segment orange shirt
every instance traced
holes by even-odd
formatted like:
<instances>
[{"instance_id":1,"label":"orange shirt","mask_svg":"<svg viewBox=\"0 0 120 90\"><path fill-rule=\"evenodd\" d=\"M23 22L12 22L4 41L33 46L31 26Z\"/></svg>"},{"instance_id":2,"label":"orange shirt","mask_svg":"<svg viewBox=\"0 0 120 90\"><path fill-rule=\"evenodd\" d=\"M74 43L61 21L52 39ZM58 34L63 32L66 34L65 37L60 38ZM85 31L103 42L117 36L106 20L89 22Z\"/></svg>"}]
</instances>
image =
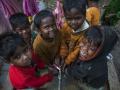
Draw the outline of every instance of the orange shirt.
<instances>
[{"instance_id":1,"label":"orange shirt","mask_svg":"<svg viewBox=\"0 0 120 90\"><path fill-rule=\"evenodd\" d=\"M79 43L83 37L85 31L83 31L89 27L89 26L87 22L85 20L82 26L81 24L81 26L80 30L77 34L73 34L73 31L66 22L65 22L61 31L62 32L62 36L64 39L68 47L69 51L69 52L65 60L65 64L72 64L70 63L74 62L74 59L75 61L78 55L80 50Z\"/></svg>"},{"instance_id":2,"label":"orange shirt","mask_svg":"<svg viewBox=\"0 0 120 90\"><path fill-rule=\"evenodd\" d=\"M94 7L90 7L89 9L88 7L86 14L86 18L90 24L91 25L99 25L100 23L100 12L99 8Z\"/></svg>"},{"instance_id":3,"label":"orange shirt","mask_svg":"<svg viewBox=\"0 0 120 90\"><path fill-rule=\"evenodd\" d=\"M64 39L62 39L61 32L58 31L58 32L54 41L52 42L48 42L44 41L40 35L38 34L35 39L33 44L33 48L36 54L43 60L44 60L45 63L48 64L51 62L53 62L55 57L57 56L66 57L68 52L67 47L64 41Z\"/></svg>"}]
</instances>

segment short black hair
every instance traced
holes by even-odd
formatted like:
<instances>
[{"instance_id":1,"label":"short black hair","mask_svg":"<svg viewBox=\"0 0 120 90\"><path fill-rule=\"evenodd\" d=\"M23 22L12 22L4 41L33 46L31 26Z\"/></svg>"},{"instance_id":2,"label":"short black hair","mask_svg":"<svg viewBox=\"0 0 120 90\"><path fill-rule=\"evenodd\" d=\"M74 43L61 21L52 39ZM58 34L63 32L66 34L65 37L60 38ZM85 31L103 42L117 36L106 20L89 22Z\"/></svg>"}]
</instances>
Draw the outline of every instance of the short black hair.
<instances>
[{"instance_id":1,"label":"short black hair","mask_svg":"<svg viewBox=\"0 0 120 90\"><path fill-rule=\"evenodd\" d=\"M6 60L3 62L7 62L10 63L10 56L11 58L14 54L17 47L18 46L25 46L26 44L22 38L17 34L10 32L6 32L8 33L4 33L0 35L0 57L5 58L2 60Z\"/></svg>"},{"instance_id":2,"label":"short black hair","mask_svg":"<svg viewBox=\"0 0 120 90\"><path fill-rule=\"evenodd\" d=\"M16 30L16 28L26 28L30 26L30 23L27 16L25 14L21 13L16 13L12 15L11 15L9 19L10 22L13 29L14 30Z\"/></svg>"},{"instance_id":3,"label":"short black hair","mask_svg":"<svg viewBox=\"0 0 120 90\"><path fill-rule=\"evenodd\" d=\"M53 17L54 20L54 18L53 13L51 11L47 10L43 10L41 11L35 16L34 21L35 26L39 29L41 24L41 20L47 17Z\"/></svg>"},{"instance_id":4,"label":"short black hair","mask_svg":"<svg viewBox=\"0 0 120 90\"><path fill-rule=\"evenodd\" d=\"M101 0L88 0L96 3L97 3Z\"/></svg>"},{"instance_id":5,"label":"short black hair","mask_svg":"<svg viewBox=\"0 0 120 90\"><path fill-rule=\"evenodd\" d=\"M73 8L75 8L79 10L79 12L83 14L84 15L86 15L86 7L87 3L86 0L63 0L63 9L65 14L67 10L68 11L69 11Z\"/></svg>"},{"instance_id":6,"label":"short black hair","mask_svg":"<svg viewBox=\"0 0 120 90\"><path fill-rule=\"evenodd\" d=\"M86 39L87 37L88 41L92 42L91 41L96 45L100 45L102 43L103 37L101 30L101 27L99 26L90 26L92 27L88 28L88 31L87 29L84 35Z\"/></svg>"}]
</instances>

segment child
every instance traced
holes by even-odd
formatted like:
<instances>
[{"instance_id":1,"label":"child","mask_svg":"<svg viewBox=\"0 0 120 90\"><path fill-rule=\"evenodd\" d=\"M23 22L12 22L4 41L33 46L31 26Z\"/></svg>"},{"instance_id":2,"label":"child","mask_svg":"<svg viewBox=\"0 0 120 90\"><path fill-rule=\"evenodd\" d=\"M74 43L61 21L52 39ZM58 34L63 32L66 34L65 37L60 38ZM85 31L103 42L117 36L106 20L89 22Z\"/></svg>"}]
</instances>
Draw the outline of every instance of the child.
<instances>
[{"instance_id":1,"label":"child","mask_svg":"<svg viewBox=\"0 0 120 90\"><path fill-rule=\"evenodd\" d=\"M24 41L28 43L29 42L31 41L31 35L30 24L28 18L25 14L21 13L15 13L17 14L13 14L9 19L10 22L13 29L13 32L18 33L20 36L21 34L21 36L24 40Z\"/></svg>"},{"instance_id":2,"label":"child","mask_svg":"<svg viewBox=\"0 0 120 90\"><path fill-rule=\"evenodd\" d=\"M51 12L47 10L43 10L35 16L34 22L36 26L38 29L38 36L37 34L35 41L34 39L33 48L34 50L37 55L47 64L53 64L53 63L56 57L57 58L65 58L65 57L67 54L67 48L61 36L61 34L59 30L57 30L56 24L52 12Z\"/></svg>"},{"instance_id":3,"label":"child","mask_svg":"<svg viewBox=\"0 0 120 90\"><path fill-rule=\"evenodd\" d=\"M79 44L79 40L80 41L82 36L86 30L89 26L89 25L86 20L85 17L86 19L86 6L84 2L82 1L84 0L64 0L63 3L63 7L64 13L66 20L66 21L69 26L69 27L65 24L63 27L62 32L64 33L62 33L64 38L66 41L67 45L69 49L69 54L65 60L65 63L68 64L72 63L72 62L76 59L71 57L74 55L77 57L78 52L79 54L79 47L78 49Z\"/></svg>"},{"instance_id":4,"label":"child","mask_svg":"<svg viewBox=\"0 0 120 90\"><path fill-rule=\"evenodd\" d=\"M105 90L105 85L108 79L108 75L107 60L106 56L108 55L113 48L116 43L118 38L115 32L108 28L109 27L105 27L93 26L95 27L91 27L85 32L84 37L79 43L79 47L80 49L78 57L71 65L71 66L68 67L67 71L68 75L69 75L75 79L79 80L83 83L85 83L89 86L93 88L93 89L90 90Z\"/></svg>"},{"instance_id":5,"label":"child","mask_svg":"<svg viewBox=\"0 0 120 90\"><path fill-rule=\"evenodd\" d=\"M8 33L6 33L0 36L0 59L1 57L3 61L8 63L10 64L9 73L10 80L12 84L15 89L19 89L22 90L20 89L31 88L37 88L46 84L46 83L51 81L52 79L52 74L50 72L46 72L42 73L39 75L37 74L36 70L43 71L44 64L43 64L41 60L39 60L39 64L40 62L42 63L38 65L40 65L39 68L33 63L32 64L32 59L36 59L37 58L33 55L31 55L31 48L29 48L29 46L23 41L18 34Z\"/></svg>"},{"instance_id":6,"label":"child","mask_svg":"<svg viewBox=\"0 0 120 90\"><path fill-rule=\"evenodd\" d=\"M97 1L92 0L88 0L88 5L89 7L86 12L86 18L88 21L90 25L99 25L100 23L100 11L99 7L97 3Z\"/></svg>"}]
</instances>

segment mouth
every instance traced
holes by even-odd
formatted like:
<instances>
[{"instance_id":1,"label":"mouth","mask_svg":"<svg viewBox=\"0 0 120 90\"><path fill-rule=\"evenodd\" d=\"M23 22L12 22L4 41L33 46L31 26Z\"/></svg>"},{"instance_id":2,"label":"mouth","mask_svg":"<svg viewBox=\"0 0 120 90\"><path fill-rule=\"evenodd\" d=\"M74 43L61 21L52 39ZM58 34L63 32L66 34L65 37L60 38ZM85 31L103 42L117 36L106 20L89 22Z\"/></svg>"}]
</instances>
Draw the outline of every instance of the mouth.
<instances>
[{"instance_id":1,"label":"mouth","mask_svg":"<svg viewBox=\"0 0 120 90\"><path fill-rule=\"evenodd\" d=\"M24 63L27 65L31 65L32 60L30 58L28 61L27 59Z\"/></svg>"},{"instance_id":2,"label":"mouth","mask_svg":"<svg viewBox=\"0 0 120 90\"><path fill-rule=\"evenodd\" d=\"M51 38L47 39L48 42L52 42L54 39L55 38Z\"/></svg>"},{"instance_id":3,"label":"mouth","mask_svg":"<svg viewBox=\"0 0 120 90\"><path fill-rule=\"evenodd\" d=\"M80 56L84 56L84 57L88 54L82 51L80 52Z\"/></svg>"}]
</instances>

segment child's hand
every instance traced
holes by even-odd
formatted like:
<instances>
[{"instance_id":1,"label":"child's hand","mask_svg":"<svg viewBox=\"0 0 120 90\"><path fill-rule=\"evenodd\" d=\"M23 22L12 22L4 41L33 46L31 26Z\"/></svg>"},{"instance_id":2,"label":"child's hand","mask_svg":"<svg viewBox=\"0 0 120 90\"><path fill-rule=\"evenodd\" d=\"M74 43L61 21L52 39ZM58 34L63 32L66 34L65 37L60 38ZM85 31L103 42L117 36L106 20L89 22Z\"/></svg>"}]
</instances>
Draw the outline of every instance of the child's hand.
<instances>
[{"instance_id":1,"label":"child's hand","mask_svg":"<svg viewBox=\"0 0 120 90\"><path fill-rule=\"evenodd\" d=\"M64 57L59 57L61 56L55 58L55 63L54 61L55 64L60 66L64 64Z\"/></svg>"},{"instance_id":2,"label":"child's hand","mask_svg":"<svg viewBox=\"0 0 120 90\"><path fill-rule=\"evenodd\" d=\"M60 57L56 57L55 60L55 62L53 62L57 65L61 64L60 63Z\"/></svg>"},{"instance_id":3,"label":"child's hand","mask_svg":"<svg viewBox=\"0 0 120 90\"><path fill-rule=\"evenodd\" d=\"M68 65L64 63L64 65L62 67L62 71L64 72L67 66Z\"/></svg>"},{"instance_id":4,"label":"child's hand","mask_svg":"<svg viewBox=\"0 0 120 90\"><path fill-rule=\"evenodd\" d=\"M48 73L42 76L48 81L52 81L53 79L53 74L52 73Z\"/></svg>"},{"instance_id":5,"label":"child's hand","mask_svg":"<svg viewBox=\"0 0 120 90\"><path fill-rule=\"evenodd\" d=\"M47 90L47 87L48 89L51 85L51 82L47 82L47 83L40 87L33 90Z\"/></svg>"},{"instance_id":6,"label":"child's hand","mask_svg":"<svg viewBox=\"0 0 120 90\"><path fill-rule=\"evenodd\" d=\"M58 75L58 71L52 64L49 68L49 70L54 76Z\"/></svg>"},{"instance_id":7,"label":"child's hand","mask_svg":"<svg viewBox=\"0 0 120 90\"><path fill-rule=\"evenodd\" d=\"M48 70L45 70L45 71L41 73L41 76L48 74Z\"/></svg>"}]
</instances>

